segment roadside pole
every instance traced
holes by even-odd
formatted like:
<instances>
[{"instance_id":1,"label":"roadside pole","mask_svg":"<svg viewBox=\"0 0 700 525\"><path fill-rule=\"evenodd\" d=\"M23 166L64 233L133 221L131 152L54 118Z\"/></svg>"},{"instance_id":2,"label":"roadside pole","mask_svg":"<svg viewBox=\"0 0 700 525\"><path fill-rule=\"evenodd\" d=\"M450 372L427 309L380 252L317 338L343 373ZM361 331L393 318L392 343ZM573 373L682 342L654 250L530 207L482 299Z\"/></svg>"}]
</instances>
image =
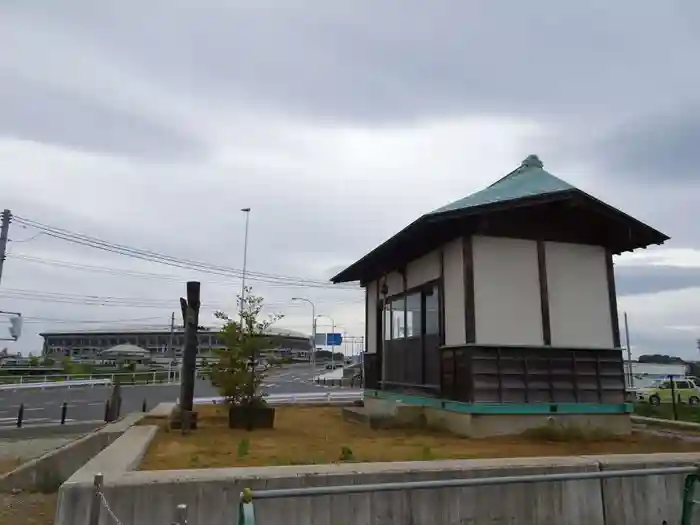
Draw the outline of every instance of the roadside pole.
<instances>
[{"instance_id":1,"label":"roadside pole","mask_svg":"<svg viewBox=\"0 0 700 525\"><path fill-rule=\"evenodd\" d=\"M12 214L9 209L5 209L1 214L0 237L0 281L2 277L3 268L6 257L6 251L8 239L9 228L12 218Z\"/></svg>"},{"instance_id":2,"label":"roadside pole","mask_svg":"<svg viewBox=\"0 0 700 525\"><path fill-rule=\"evenodd\" d=\"M167 353L169 361L168 364L168 382L172 382L173 378L172 375L171 377L173 361L175 361L174 340L174 330L175 316L175 312L172 312L171 316L170 331L168 345L168 351Z\"/></svg>"}]
</instances>

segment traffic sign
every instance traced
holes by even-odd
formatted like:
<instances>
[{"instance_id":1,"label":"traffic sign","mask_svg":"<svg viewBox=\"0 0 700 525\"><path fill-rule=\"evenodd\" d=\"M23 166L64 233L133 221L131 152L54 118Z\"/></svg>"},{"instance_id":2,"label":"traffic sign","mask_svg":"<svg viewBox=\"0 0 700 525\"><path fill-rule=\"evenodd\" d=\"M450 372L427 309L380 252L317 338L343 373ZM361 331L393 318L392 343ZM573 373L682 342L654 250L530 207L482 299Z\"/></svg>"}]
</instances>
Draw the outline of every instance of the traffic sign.
<instances>
[{"instance_id":1,"label":"traffic sign","mask_svg":"<svg viewBox=\"0 0 700 525\"><path fill-rule=\"evenodd\" d=\"M326 336L326 345L329 346L338 346L342 345L343 338L341 333L327 333Z\"/></svg>"}]
</instances>

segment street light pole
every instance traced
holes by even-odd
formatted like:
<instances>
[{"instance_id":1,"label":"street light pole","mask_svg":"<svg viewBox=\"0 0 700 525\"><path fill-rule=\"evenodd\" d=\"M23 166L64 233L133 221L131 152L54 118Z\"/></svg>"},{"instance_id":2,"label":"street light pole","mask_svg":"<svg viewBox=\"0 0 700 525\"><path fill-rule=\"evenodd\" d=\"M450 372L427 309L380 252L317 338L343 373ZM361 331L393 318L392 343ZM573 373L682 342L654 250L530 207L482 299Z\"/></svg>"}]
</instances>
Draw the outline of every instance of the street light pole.
<instances>
[{"instance_id":1,"label":"street light pole","mask_svg":"<svg viewBox=\"0 0 700 525\"><path fill-rule=\"evenodd\" d=\"M251 208L242 208L241 210L245 215L245 224L244 247L243 260L242 279L241 290L240 305L239 307L240 311L241 329L243 329L243 313L245 294L247 263L248 232L249 230L249 219Z\"/></svg>"},{"instance_id":2,"label":"street light pole","mask_svg":"<svg viewBox=\"0 0 700 525\"><path fill-rule=\"evenodd\" d=\"M310 361L313 370L315 366L316 334L316 323L315 304L310 300L306 298L299 297L295 297L291 300L305 302L311 305L312 311L312 329L311 333L312 345Z\"/></svg>"}]
</instances>

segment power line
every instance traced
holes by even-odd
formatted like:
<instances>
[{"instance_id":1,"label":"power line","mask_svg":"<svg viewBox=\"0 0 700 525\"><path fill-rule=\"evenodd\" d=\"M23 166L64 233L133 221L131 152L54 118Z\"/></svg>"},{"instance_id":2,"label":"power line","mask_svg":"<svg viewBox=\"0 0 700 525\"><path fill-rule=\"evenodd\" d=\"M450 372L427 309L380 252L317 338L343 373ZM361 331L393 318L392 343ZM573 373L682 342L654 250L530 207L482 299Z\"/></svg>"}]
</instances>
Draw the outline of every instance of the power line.
<instances>
[{"instance_id":1,"label":"power line","mask_svg":"<svg viewBox=\"0 0 700 525\"><path fill-rule=\"evenodd\" d=\"M96 238L45 224L18 216L14 216L15 221L20 224L34 228L49 236L72 243L134 258L180 268L200 271L204 273L240 278L242 277L242 271L235 268L209 264L189 259L178 258L155 252L112 243ZM331 284L325 281L258 272L246 272L247 278L255 281L320 288L347 289L358 290L354 287Z\"/></svg>"},{"instance_id":2,"label":"power line","mask_svg":"<svg viewBox=\"0 0 700 525\"><path fill-rule=\"evenodd\" d=\"M2 288L0 292L0 297L11 298L21 300L39 301L47 303L124 307L168 309L172 308L175 301L171 299L156 299L150 298L91 295L39 290ZM270 302L264 303L263 307L292 307L298 305L291 300L284 302ZM318 301L318 304L333 305L359 305L362 301ZM203 303L202 307L211 310L226 309L219 304Z\"/></svg>"},{"instance_id":3,"label":"power line","mask_svg":"<svg viewBox=\"0 0 700 525\"><path fill-rule=\"evenodd\" d=\"M69 261L59 260L33 256L25 254L8 253L8 258L22 260L31 263L74 270L137 278L149 280L159 280L175 282L182 282L183 277L171 274L165 274L113 268L105 266L90 265ZM202 283L218 285L219 286L230 286L233 280L240 280L240 278L230 277L231 280L201 280ZM298 285L271 283L265 283L274 288L305 288L305 285ZM347 288L338 288L342 290L349 290L358 291L357 289Z\"/></svg>"},{"instance_id":4,"label":"power line","mask_svg":"<svg viewBox=\"0 0 700 525\"><path fill-rule=\"evenodd\" d=\"M24 316L24 323L57 324L114 324L131 323L147 321L153 321L161 318L161 316L142 317L126 319L100 319L102 320L92 319L89 320L58 318L35 316Z\"/></svg>"}]
</instances>

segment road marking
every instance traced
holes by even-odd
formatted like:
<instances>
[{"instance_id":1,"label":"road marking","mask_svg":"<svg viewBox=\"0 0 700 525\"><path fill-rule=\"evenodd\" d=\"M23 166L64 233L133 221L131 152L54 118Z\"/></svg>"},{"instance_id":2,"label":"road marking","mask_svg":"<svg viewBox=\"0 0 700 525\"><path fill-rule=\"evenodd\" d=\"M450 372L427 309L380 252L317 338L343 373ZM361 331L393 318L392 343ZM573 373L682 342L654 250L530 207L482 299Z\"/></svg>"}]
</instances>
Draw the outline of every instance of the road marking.
<instances>
[{"instance_id":1,"label":"road marking","mask_svg":"<svg viewBox=\"0 0 700 525\"><path fill-rule=\"evenodd\" d=\"M51 421L51 419L49 418L33 418L31 419L23 419L23 424L25 424L33 422L40 422ZM0 423L6 422L4 423L11 422L16 423L17 419L16 417L14 418L0 418ZM67 419L66 419L66 421L71 421ZM56 421L60 422L60 419Z\"/></svg>"}]
</instances>

